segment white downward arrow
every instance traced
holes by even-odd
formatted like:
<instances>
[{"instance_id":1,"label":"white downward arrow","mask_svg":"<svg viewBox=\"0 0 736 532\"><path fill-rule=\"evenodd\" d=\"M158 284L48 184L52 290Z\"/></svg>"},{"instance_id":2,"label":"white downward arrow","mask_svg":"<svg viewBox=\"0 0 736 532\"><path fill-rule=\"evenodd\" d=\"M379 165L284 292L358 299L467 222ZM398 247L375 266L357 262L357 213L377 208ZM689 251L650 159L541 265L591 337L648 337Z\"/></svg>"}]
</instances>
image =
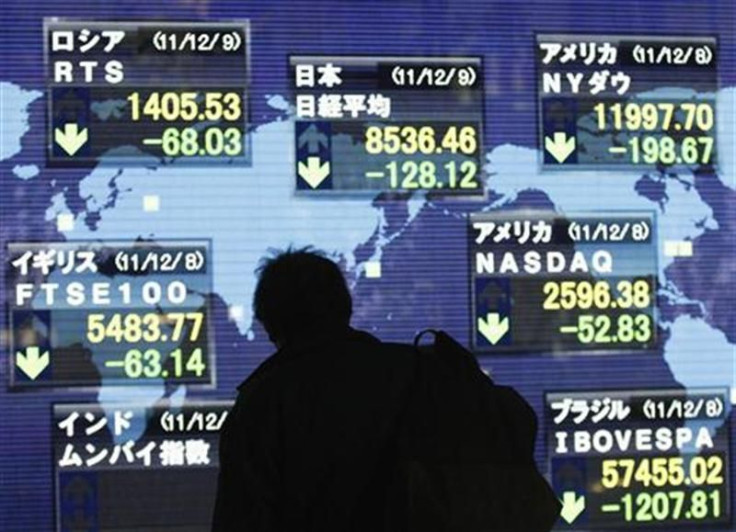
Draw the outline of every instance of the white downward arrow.
<instances>
[{"instance_id":1,"label":"white downward arrow","mask_svg":"<svg viewBox=\"0 0 736 532\"><path fill-rule=\"evenodd\" d=\"M559 163L563 163L575 149L576 144L574 136L568 138L564 132L555 132L553 138L545 137L545 148Z\"/></svg>"},{"instance_id":2,"label":"white downward arrow","mask_svg":"<svg viewBox=\"0 0 736 532\"><path fill-rule=\"evenodd\" d=\"M16 366L23 371L31 380L35 380L48 365L50 361L48 352L40 353L40 349L35 346L26 348L25 353L18 351L16 354Z\"/></svg>"},{"instance_id":3,"label":"white downward arrow","mask_svg":"<svg viewBox=\"0 0 736 532\"><path fill-rule=\"evenodd\" d=\"M562 502L563 506L560 515L568 524L572 524L580 515L585 509L585 497L583 496L577 497L575 492L570 491L563 494Z\"/></svg>"},{"instance_id":4,"label":"white downward arrow","mask_svg":"<svg viewBox=\"0 0 736 532\"><path fill-rule=\"evenodd\" d=\"M307 158L307 164L301 161L298 164L298 173L301 178L310 185L311 188L316 188L330 175L330 165L329 161L322 163L319 157L315 156L311 156Z\"/></svg>"},{"instance_id":5,"label":"white downward arrow","mask_svg":"<svg viewBox=\"0 0 736 532\"><path fill-rule=\"evenodd\" d=\"M477 322L478 330L493 346L502 339L509 330L509 321L508 317L501 318L500 313L488 313L486 319L479 317Z\"/></svg>"},{"instance_id":6,"label":"white downward arrow","mask_svg":"<svg viewBox=\"0 0 736 532\"><path fill-rule=\"evenodd\" d=\"M85 128L80 131L77 124L67 123L63 129L56 128L54 132L54 138L56 142L68 155L72 156L88 141L88 130Z\"/></svg>"}]
</instances>

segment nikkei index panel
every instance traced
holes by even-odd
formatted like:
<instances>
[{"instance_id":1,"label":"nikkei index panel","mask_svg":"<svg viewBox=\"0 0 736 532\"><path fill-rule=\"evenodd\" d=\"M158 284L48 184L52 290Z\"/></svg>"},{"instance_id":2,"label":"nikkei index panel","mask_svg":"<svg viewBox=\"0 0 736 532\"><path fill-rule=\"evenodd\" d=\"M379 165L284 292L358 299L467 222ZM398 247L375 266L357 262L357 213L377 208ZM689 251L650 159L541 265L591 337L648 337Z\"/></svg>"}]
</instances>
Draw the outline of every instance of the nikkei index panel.
<instances>
[{"instance_id":1,"label":"nikkei index panel","mask_svg":"<svg viewBox=\"0 0 736 532\"><path fill-rule=\"evenodd\" d=\"M296 116L295 131L296 191L301 192L330 193L407 193L422 191L434 196L485 196L482 173L483 110L484 100L482 63L480 57L356 56L326 56L296 55L288 58Z\"/></svg>"}]
</instances>

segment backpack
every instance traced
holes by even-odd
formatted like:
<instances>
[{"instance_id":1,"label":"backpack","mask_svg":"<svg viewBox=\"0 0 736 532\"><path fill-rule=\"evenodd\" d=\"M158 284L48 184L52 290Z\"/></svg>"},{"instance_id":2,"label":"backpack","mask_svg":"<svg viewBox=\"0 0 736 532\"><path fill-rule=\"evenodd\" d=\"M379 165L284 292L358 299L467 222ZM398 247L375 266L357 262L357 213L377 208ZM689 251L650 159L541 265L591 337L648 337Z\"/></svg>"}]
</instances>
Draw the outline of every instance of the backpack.
<instances>
[{"instance_id":1,"label":"backpack","mask_svg":"<svg viewBox=\"0 0 736 532\"><path fill-rule=\"evenodd\" d=\"M510 387L496 385L481 369L474 355L444 332L430 330L421 332L415 339L415 376L397 431L393 477L389 485L391 523L386 529L398 532L541 532L551 530L559 514L560 504L547 482L537 470L533 455L537 424L536 414L522 397ZM434 343L427 347L419 347L420 339L427 333L434 335Z\"/></svg>"}]
</instances>

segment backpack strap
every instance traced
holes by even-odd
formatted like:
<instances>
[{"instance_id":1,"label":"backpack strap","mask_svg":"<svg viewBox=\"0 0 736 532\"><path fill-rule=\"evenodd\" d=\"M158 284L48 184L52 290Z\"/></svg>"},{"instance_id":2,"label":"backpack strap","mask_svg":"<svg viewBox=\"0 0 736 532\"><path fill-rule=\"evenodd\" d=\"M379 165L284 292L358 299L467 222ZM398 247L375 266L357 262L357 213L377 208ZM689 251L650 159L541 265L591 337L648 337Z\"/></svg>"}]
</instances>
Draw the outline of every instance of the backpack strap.
<instances>
[{"instance_id":1,"label":"backpack strap","mask_svg":"<svg viewBox=\"0 0 736 532\"><path fill-rule=\"evenodd\" d=\"M429 335L433 335L432 345L435 346L438 338L438 336L443 332L435 329L425 329L416 334L413 344L415 350L418 350L421 345L421 341L424 336Z\"/></svg>"},{"instance_id":2,"label":"backpack strap","mask_svg":"<svg viewBox=\"0 0 736 532\"><path fill-rule=\"evenodd\" d=\"M447 365L449 367L460 369L481 375L485 379L489 379L493 385L493 379L483 371L475 355L457 341L445 331L436 329L426 329L421 331L415 336L414 343L415 350L419 355L426 354L426 347L430 347L432 352L437 358L439 363ZM433 340L431 344L421 345L422 338L427 335L433 335ZM423 353L423 346L425 349Z\"/></svg>"}]
</instances>

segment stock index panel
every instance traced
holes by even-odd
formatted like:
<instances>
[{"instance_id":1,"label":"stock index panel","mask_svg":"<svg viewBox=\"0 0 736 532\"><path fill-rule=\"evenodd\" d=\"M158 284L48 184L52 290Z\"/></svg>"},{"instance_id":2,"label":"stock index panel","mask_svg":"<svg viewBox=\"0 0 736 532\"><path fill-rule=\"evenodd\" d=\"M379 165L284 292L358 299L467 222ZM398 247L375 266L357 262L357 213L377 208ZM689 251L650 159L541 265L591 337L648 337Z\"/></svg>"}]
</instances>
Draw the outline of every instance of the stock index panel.
<instances>
[{"instance_id":1,"label":"stock index panel","mask_svg":"<svg viewBox=\"0 0 736 532\"><path fill-rule=\"evenodd\" d=\"M275 350L251 308L259 260L271 250L310 245L325 251L342 268L354 298L353 325L387 341L409 342L424 328L444 329L474 353L493 380L519 390L540 419L534 458L563 505L555 530L734 531L734 431L731 406L736 403L736 55L733 1L623 0L356 2L119 1L66 3L10 0L3 5L0 62L0 263L0 420L0 529L4 531L209 531L218 467L218 437L240 383Z\"/></svg>"}]
</instances>

